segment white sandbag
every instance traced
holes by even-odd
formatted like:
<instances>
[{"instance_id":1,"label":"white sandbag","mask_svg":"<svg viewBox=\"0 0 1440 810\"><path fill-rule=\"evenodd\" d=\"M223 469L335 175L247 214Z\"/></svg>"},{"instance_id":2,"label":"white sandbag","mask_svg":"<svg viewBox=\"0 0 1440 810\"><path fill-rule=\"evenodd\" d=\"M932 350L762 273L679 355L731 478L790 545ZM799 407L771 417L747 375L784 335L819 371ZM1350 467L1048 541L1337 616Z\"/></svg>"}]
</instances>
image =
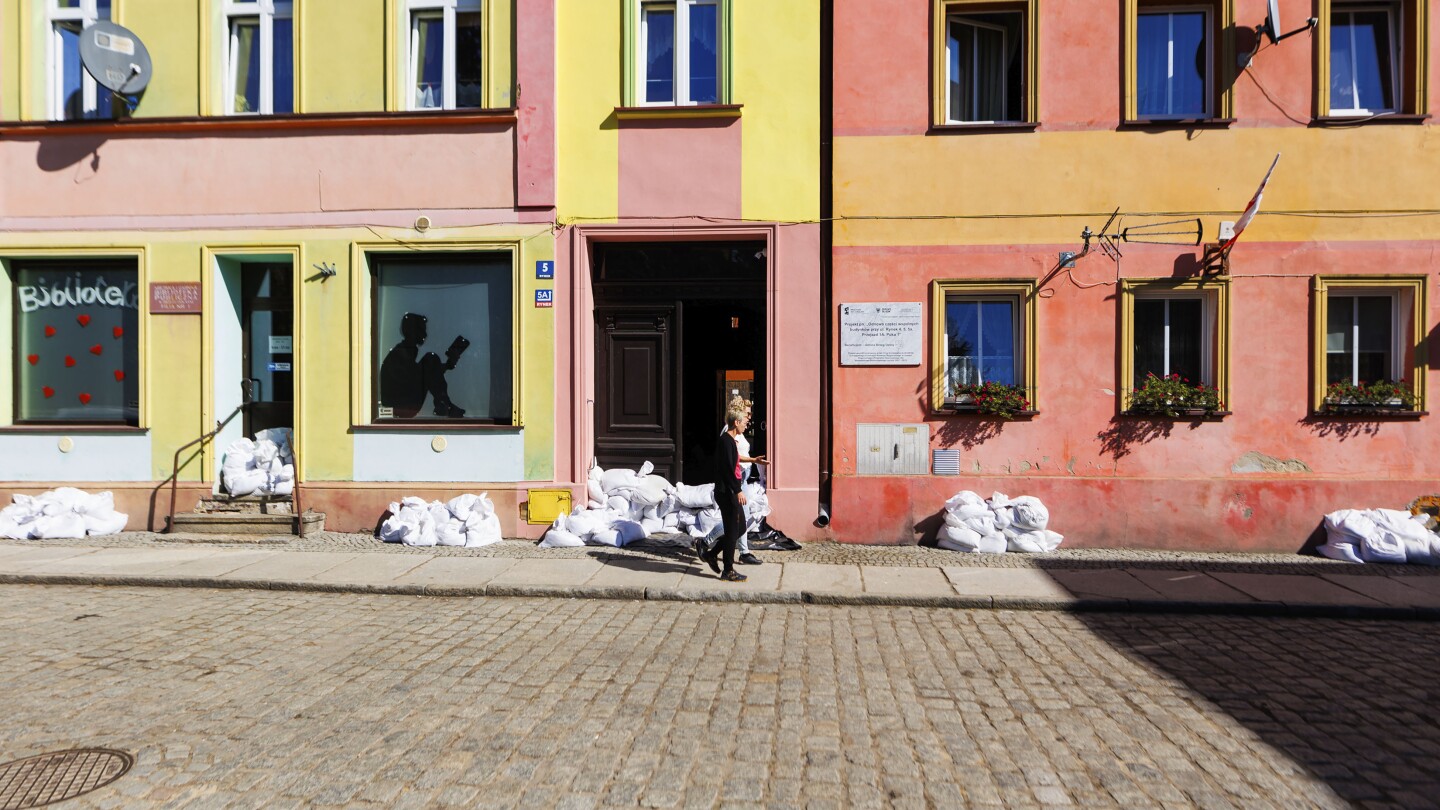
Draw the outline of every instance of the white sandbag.
<instances>
[{"instance_id":1,"label":"white sandbag","mask_svg":"<svg viewBox=\"0 0 1440 810\"><path fill-rule=\"evenodd\" d=\"M980 540L977 550L982 553L1003 553L1007 551L1008 543L1005 535L998 533L992 533L988 534L982 534Z\"/></svg>"},{"instance_id":2,"label":"white sandbag","mask_svg":"<svg viewBox=\"0 0 1440 810\"><path fill-rule=\"evenodd\" d=\"M658 518L643 518L640 522L646 536L661 532L664 528L664 522Z\"/></svg>"},{"instance_id":3,"label":"white sandbag","mask_svg":"<svg viewBox=\"0 0 1440 810\"><path fill-rule=\"evenodd\" d=\"M963 490L953 496L945 502L945 509L948 511L954 511L963 506L978 506L985 507L988 512L988 508L983 498L973 491Z\"/></svg>"},{"instance_id":4,"label":"white sandbag","mask_svg":"<svg viewBox=\"0 0 1440 810\"><path fill-rule=\"evenodd\" d=\"M586 536L586 543L594 545L599 545L617 547L621 545L619 532L615 529L611 528L606 528L595 531Z\"/></svg>"},{"instance_id":5,"label":"white sandbag","mask_svg":"<svg viewBox=\"0 0 1440 810\"><path fill-rule=\"evenodd\" d=\"M435 526L436 546L464 546L466 541L464 526L462 522L452 517L448 517L443 520L437 520Z\"/></svg>"},{"instance_id":6,"label":"white sandbag","mask_svg":"<svg viewBox=\"0 0 1440 810\"><path fill-rule=\"evenodd\" d=\"M1376 563L1404 564L1406 560L1405 548L1403 542L1399 536L1392 532L1382 530L1364 540L1357 549L1359 555L1365 562Z\"/></svg>"},{"instance_id":7,"label":"white sandbag","mask_svg":"<svg viewBox=\"0 0 1440 810\"><path fill-rule=\"evenodd\" d=\"M563 529L551 528L546 533L538 547L545 548L558 548L579 547L585 544L584 540L578 536Z\"/></svg>"},{"instance_id":8,"label":"white sandbag","mask_svg":"<svg viewBox=\"0 0 1440 810\"><path fill-rule=\"evenodd\" d=\"M679 527L679 514L675 512L672 512L664 515L661 519L663 529L674 530Z\"/></svg>"},{"instance_id":9,"label":"white sandbag","mask_svg":"<svg viewBox=\"0 0 1440 810\"><path fill-rule=\"evenodd\" d=\"M647 505L658 505L670 494L674 492L674 488L669 481L659 475L648 474L639 478L632 500Z\"/></svg>"},{"instance_id":10,"label":"white sandbag","mask_svg":"<svg viewBox=\"0 0 1440 810\"><path fill-rule=\"evenodd\" d=\"M638 483L635 471L621 468L616 468L604 472L600 480L601 488L606 495L612 495L615 490L623 488L633 490Z\"/></svg>"},{"instance_id":11,"label":"white sandbag","mask_svg":"<svg viewBox=\"0 0 1440 810\"><path fill-rule=\"evenodd\" d=\"M589 501L600 502L602 503L607 499L599 481L594 479L587 480L587 493Z\"/></svg>"},{"instance_id":12,"label":"white sandbag","mask_svg":"<svg viewBox=\"0 0 1440 810\"><path fill-rule=\"evenodd\" d=\"M279 481L272 481L270 485L270 494L274 496L287 497L293 495L294 487L294 480L281 480Z\"/></svg>"},{"instance_id":13,"label":"white sandbag","mask_svg":"<svg viewBox=\"0 0 1440 810\"><path fill-rule=\"evenodd\" d=\"M272 442L277 448L277 458L284 464L294 464L294 459L292 445L293 434L291 429L287 427L278 427L261 430L256 433L255 438L257 443L262 440Z\"/></svg>"},{"instance_id":14,"label":"white sandbag","mask_svg":"<svg viewBox=\"0 0 1440 810\"><path fill-rule=\"evenodd\" d=\"M937 539L937 545L942 548L964 552L978 552L981 539L980 533L967 527L947 525L941 527Z\"/></svg>"},{"instance_id":15,"label":"white sandbag","mask_svg":"<svg viewBox=\"0 0 1440 810\"><path fill-rule=\"evenodd\" d=\"M245 497L255 493L268 484L268 476L265 471L257 469L248 469L232 472L226 472L223 476L226 490L232 497Z\"/></svg>"},{"instance_id":16,"label":"white sandbag","mask_svg":"<svg viewBox=\"0 0 1440 810\"><path fill-rule=\"evenodd\" d=\"M1332 537L1326 543L1319 546L1317 550L1325 557L1339 561L1364 564L1364 560L1359 556L1354 543Z\"/></svg>"},{"instance_id":17,"label":"white sandbag","mask_svg":"<svg viewBox=\"0 0 1440 810\"><path fill-rule=\"evenodd\" d=\"M471 548L487 546L498 543L502 541L500 522L498 516L492 512L488 514L482 514L481 510L475 510L464 523L465 546Z\"/></svg>"},{"instance_id":18,"label":"white sandbag","mask_svg":"<svg viewBox=\"0 0 1440 810\"><path fill-rule=\"evenodd\" d=\"M695 486L690 486L680 483L675 485L676 498L680 506L692 509L704 509L718 506L714 497L714 483Z\"/></svg>"},{"instance_id":19,"label":"white sandbag","mask_svg":"<svg viewBox=\"0 0 1440 810\"><path fill-rule=\"evenodd\" d=\"M708 536L714 527L722 525L722 516L718 506L701 510L696 513L695 529L700 532L702 536Z\"/></svg>"},{"instance_id":20,"label":"white sandbag","mask_svg":"<svg viewBox=\"0 0 1440 810\"><path fill-rule=\"evenodd\" d=\"M589 509L598 510L605 508L605 504L597 500L591 500L586 505Z\"/></svg>"},{"instance_id":21,"label":"white sandbag","mask_svg":"<svg viewBox=\"0 0 1440 810\"><path fill-rule=\"evenodd\" d=\"M1038 529L1032 531L1006 534L1007 550L1014 552L1041 553L1053 551L1063 538L1059 534L1043 529Z\"/></svg>"},{"instance_id":22,"label":"white sandbag","mask_svg":"<svg viewBox=\"0 0 1440 810\"><path fill-rule=\"evenodd\" d=\"M225 452L222 464L222 470L245 470L251 467L254 459L255 447L254 442L247 438L241 438L232 443Z\"/></svg>"},{"instance_id":23,"label":"white sandbag","mask_svg":"<svg viewBox=\"0 0 1440 810\"><path fill-rule=\"evenodd\" d=\"M60 487L42 494L38 499L43 501L47 501L60 507L60 511L68 511L78 513L83 513L86 505L91 497L89 493L74 487ZM55 511L47 511L47 514L55 514Z\"/></svg>"},{"instance_id":24,"label":"white sandbag","mask_svg":"<svg viewBox=\"0 0 1440 810\"><path fill-rule=\"evenodd\" d=\"M0 538L21 540L30 539L30 528L24 527L17 521L5 513L9 508L0 512Z\"/></svg>"},{"instance_id":25,"label":"white sandbag","mask_svg":"<svg viewBox=\"0 0 1440 810\"><path fill-rule=\"evenodd\" d=\"M83 516L72 511L61 511L55 514L41 515L34 520L30 533L34 539L80 539L86 537L86 526Z\"/></svg>"},{"instance_id":26,"label":"white sandbag","mask_svg":"<svg viewBox=\"0 0 1440 810\"><path fill-rule=\"evenodd\" d=\"M614 513L608 510L591 510L578 512L569 516L567 526L568 530L582 537L599 530L610 528L619 517Z\"/></svg>"},{"instance_id":27,"label":"white sandbag","mask_svg":"<svg viewBox=\"0 0 1440 810\"><path fill-rule=\"evenodd\" d=\"M632 503L628 498L617 496L612 496L606 500L606 508L623 515L629 515L632 508Z\"/></svg>"},{"instance_id":28,"label":"white sandbag","mask_svg":"<svg viewBox=\"0 0 1440 810\"><path fill-rule=\"evenodd\" d=\"M637 475L641 477L652 474L655 466L649 460L642 463Z\"/></svg>"},{"instance_id":29,"label":"white sandbag","mask_svg":"<svg viewBox=\"0 0 1440 810\"><path fill-rule=\"evenodd\" d=\"M116 534L123 531L128 521L128 514L115 512L112 508L109 512L101 512L89 513L83 516L86 534L90 536Z\"/></svg>"},{"instance_id":30,"label":"white sandbag","mask_svg":"<svg viewBox=\"0 0 1440 810\"><path fill-rule=\"evenodd\" d=\"M1013 526L1025 532L1047 529L1049 516L1048 510L1040 500L1032 496L1020 496L1010 501L1013 512Z\"/></svg>"},{"instance_id":31,"label":"white sandbag","mask_svg":"<svg viewBox=\"0 0 1440 810\"><path fill-rule=\"evenodd\" d=\"M478 496L468 493L451 498L446 504L447 508L452 516L461 521L468 519L474 510Z\"/></svg>"},{"instance_id":32,"label":"white sandbag","mask_svg":"<svg viewBox=\"0 0 1440 810\"><path fill-rule=\"evenodd\" d=\"M263 466L267 465L278 457L279 449L275 443L267 439L254 442L254 461L256 466Z\"/></svg>"},{"instance_id":33,"label":"white sandbag","mask_svg":"<svg viewBox=\"0 0 1440 810\"><path fill-rule=\"evenodd\" d=\"M619 535L619 545L623 546L628 544L645 538L646 532L644 528L640 523L630 520L615 521L613 528Z\"/></svg>"}]
</instances>

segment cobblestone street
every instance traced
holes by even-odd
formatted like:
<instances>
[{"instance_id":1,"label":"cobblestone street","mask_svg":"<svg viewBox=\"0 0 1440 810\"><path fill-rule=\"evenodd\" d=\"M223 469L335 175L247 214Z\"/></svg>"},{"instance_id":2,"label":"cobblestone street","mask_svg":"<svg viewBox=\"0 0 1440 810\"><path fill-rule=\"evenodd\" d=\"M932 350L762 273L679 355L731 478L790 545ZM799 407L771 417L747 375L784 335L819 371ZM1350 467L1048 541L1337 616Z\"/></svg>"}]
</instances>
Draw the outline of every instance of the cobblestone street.
<instances>
[{"instance_id":1,"label":"cobblestone street","mask_svg":"<svg viewBox=\"0 0 1440 810\"><path fill-rule=\"evenodd\" d=\"M1433 718L1440 626L1432 623L956 610L523 599L460 599L204 590L7 586L0 590L0 683L5 710L0 759L88 745L118 748L137 756L131 773L68 806L724 807L1262 807L1433 806L1440 800L1440 730Z\"/></svg>"}]
</instances>

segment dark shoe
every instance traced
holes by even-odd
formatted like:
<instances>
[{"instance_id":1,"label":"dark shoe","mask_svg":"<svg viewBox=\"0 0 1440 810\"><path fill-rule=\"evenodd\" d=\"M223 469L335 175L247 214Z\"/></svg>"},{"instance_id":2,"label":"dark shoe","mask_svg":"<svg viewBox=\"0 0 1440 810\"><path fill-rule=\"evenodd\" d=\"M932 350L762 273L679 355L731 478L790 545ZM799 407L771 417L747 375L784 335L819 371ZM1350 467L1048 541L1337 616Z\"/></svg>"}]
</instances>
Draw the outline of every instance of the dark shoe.
<instances>
[{"instance_id":1,"label":"dark shoe","mask_svg":"<svg viewBox=\"0 0 1440 810\"><path fill-rule=\"evenodd\" d=\"M746 576L735 571L731 570L720 575L720 579L724 581L737 582L744 582L748 579Z\"/></svg>"},{"instance_id":2,"label":"dark shoe","mask_svg":"<svg viewBox=\"0 0 1440 810\"><path fill-rule=\"evenodd\" d=\"M717 553L702 553L700 557L710 568L717 575L721 573L721 568L718 561L719 554L717 549Z\"/></svg>"},{"instance_id":3,"label":"dark shoe","mask_svg":"<svg viewBox=\"0 0 1440 810\"><path fill-rule=\"evenodd\" d=\"M750 552L739 556L738 561L743 564L750 565L761 565L763 561Z\"/></svg>"}]
</instances>

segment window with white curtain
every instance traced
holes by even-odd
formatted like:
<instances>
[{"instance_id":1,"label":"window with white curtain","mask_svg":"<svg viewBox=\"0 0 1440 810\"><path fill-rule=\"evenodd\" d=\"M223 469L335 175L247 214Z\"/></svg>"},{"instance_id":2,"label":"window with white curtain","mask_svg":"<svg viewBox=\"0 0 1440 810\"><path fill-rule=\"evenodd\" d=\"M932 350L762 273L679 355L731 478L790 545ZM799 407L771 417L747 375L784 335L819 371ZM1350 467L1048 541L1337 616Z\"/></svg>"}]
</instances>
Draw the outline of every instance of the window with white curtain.
<instances>
[{"instance_id":1,"label":"window with white curtain","mask_svg":"<svg viewBox=\"0 0 1440 810\"><path fill-rule=\"evenodd\" d=\"M412 110L474 108L484 107L484 25L482 0L406 0L407 37L407 107Z\"/></svg>"},{"instance_id":2,"label":"window with white curtain","mask_svg":"<svg viewBox=\"0 0 1440 810\"><path fill-rule=\"evenodd\" d=\"M225 42L225 114L260 114L289 113L294 111L294 51L293 6L289 0L231 0L225 4L226 37Z\"/></svg>"},{"instance_id":3,"label":"window with white curtain","mask_svg":"<svg viewBox=\"0 0 1440 810\"><path fill-rule=\"evenodd\" d=\"M1025 121L1024 94L1025 39L1022 12L1008 12L953 14L946 18L946 59L948 76L945 105L948 123L981 123Z\"/></svg>"},{"instance_id":4,"label":"window with white curtain","mask_svg":"<svg viewBox=\"0 0 1440 810\"><path fill-rule=\"evenodd\" d=\"M640 30L635 51L638 64L636 98L641 105L691 105L720 103L721 25L719 0L674 0L670 2L640 2Z\"/></svg>"},{"instance_id":5,"label":"window with white curtain","mask_svg":"<svg viewBox=\"0 0 1440 810\"><path fill-rule=\"evenodd\" d=\"M111 19L111 0L46 0L48 37L47 58L47 113L50 120L69 120L85 118L111 118L112 100L110 91L97 83L82 66L79 47L83 31L98 21Z\"/></svg>"},{"instance_id":6,"label":"window with white curtain","mask_svg":"<svg viewBox=\"0 0 1440 810\"><path fill-rule=\"evenodd\" d=\"M1399 365L1400 352L1396 351L1397 333L1395 329L1397 301L1396 295L1382 291L1367 294L1330 294L1328 301L1325 350L1327 385L1348 380L1355 383L1368 383L1399 380L1403 375Z\"/></svg>"},{"instance_id":7,"label":"window with white curtain","mask_svg":"<svg viewBox=\"0 0 1440 810\"><path fill-rule=\"evenodd\" d=\"M1209 296L1202 294L1182 295L1136 295L1133 304L1133 386L1139 389L1151 373L1160 378L1175 374L1193 383L1215 384L1212 354L1214 315Z\"/></svg>"},{"instance_id":8,"label":"window with white curtain","mask_svg":"<svg viewBox=\"0 0 1440 810\"><path fill-rule=\"evenodd\" d=\"M1014 296L992 297L949 296L945 302L946 358L947 392L958 386L980 385L989 382L1013 385L1022 382L1017 355L1020 339L1019 300Z\"/></svg>"},{"instance_id":9,"label":"window with white curtain","mask_svg":"<svg viewBox=\"0 0 1440 810\"><path fill-rule=\"evenodd\" d=\"M1210 8L1143 9L1136 22L1136 63L1134 67L1137 116L1148 119L1187 119L1212 117L1213 80Z\"/></svg>"},{"instance_id":10,"label":"window with white curtain","mask_svg":"<svg viewBox=\"0 0 1440 810\"><path fill-rule=\"evenodd\" d=\"M1334 7L1330 21L1330 114L1335 115L1365 115L1399 111L1400 53L1398 34L1399 8L1393 4L1384 3L1359 6Z\"/></svg>"}]
</instances>

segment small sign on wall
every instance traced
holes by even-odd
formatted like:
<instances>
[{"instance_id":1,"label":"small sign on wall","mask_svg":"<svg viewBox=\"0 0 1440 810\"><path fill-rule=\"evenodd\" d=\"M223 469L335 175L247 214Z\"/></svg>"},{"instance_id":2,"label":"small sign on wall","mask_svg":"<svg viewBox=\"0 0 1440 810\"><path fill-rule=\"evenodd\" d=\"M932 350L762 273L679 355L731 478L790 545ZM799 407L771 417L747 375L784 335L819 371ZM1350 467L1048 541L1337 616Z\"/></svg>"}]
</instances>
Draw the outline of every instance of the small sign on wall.
<instances>
[{"instance_id":1,"label":"small sign on wall","mask_svg":"<svg viewBox=\"0 0 1440 810\"><path fill-rule=\"evenodd\" d=\"M548 308L553 306L553 289L537 289L535 292L535 307L540 308Z\"/></svg>"},{"instance_id":2,"label":"small sign on wall","mask_svg":"<svg viewBox=\"0 0 1440 810\"><path fill-rule=\"evenodd\" d=\"M293 336L272 336L268 338L270 354L287 354L292 353L293 340Z\"/></svg>"},{"instance_id":3,"label":"small sign on wall","mask_svg":"<svg viewBox=\"0 0 1440 810\"><path fill-rule=\"evenodd\" d=\"M149 285L149 311L153 314L199 314L202 310L201 284L197 282L154 282Z\"/></svg>"},{"instance_id":4,"label":"small sign on wall","mask_svg":"<svg viewBox=\"0 0 1440 810\"><path fill-rule=\"evenodd\" d=\"M891 303L841 303L841 349L840 362L842 366L914 366L922 363L921 338L923 332L922 304L918 302L895 302Z\"/></svg>"},{"instance_id":5,"label":"small sign on wall","mask_svg":"<svg viewBox=\"0 0 1440 810\"><path fill-rule=\"evenodd\" d=\"M536 260L535 265L537 279L554 279L554 260Z\"/></svg>"}]
</instances>

